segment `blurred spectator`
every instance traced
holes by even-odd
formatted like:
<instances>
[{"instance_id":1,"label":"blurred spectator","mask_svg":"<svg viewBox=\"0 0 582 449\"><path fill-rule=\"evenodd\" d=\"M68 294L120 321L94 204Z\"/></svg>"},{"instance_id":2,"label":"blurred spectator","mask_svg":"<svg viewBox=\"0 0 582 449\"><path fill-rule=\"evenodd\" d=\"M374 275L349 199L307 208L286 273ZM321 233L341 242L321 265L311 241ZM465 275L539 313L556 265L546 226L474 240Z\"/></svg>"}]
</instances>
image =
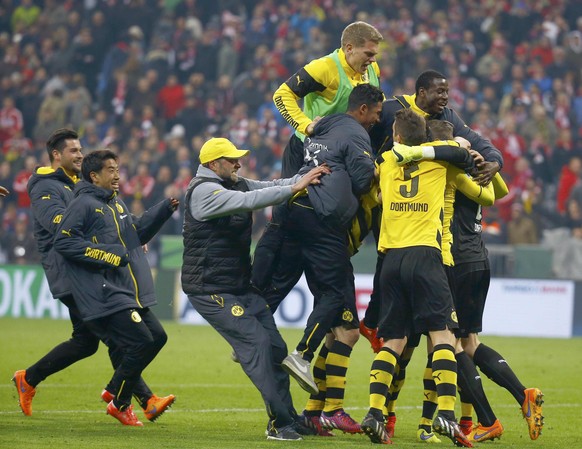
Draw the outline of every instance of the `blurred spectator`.
<instances>
[{"instance_id":1,"label":"blurred spectator","mask_svg":"<svg viewBox=\"0 0 582 449\"><path fill-rule=\"evenodd\" d=\"M503 244L507 243L507 233L505 221L502 219L496 206L494 206L483 209L482 230L482 237L485 244Z\"/></svg>"},{"instance_id":2,"label":"blurred spectator","mask_svg":"<svg viewBox=\"0 0 582 449\"><path fill-rule=\"evenodd\" d=\"M15 8L11 18L11 24L13 29L17 29L19 25L26 27L30 26L37 21L41 13L41 9L30 0L21 0L19 6Z\"/></svg>"},{"instance_id":3,"label":"blurred spectator","mask_svg":"<svg viewBox=\"0 0 582 449\"><path fill-rule=\"evenodd\" d=\"M155 184L155 179L150 174L148 165L144 163L140 163L137 168L135 175L130 178L129 181L123 184L122 193L128 202L139 201L143 204L145 202L151 197Z\"/></svg>"},{"instance_id":4,"label":"blurred spectator","mask_svg":"<svg viewBox=\"0 0 582 449\"><path fill-rule=\"evenodd\" d=\"M29 218L27 212L19 212L16 218L14 229L6 233L4 237L4 246L7 257L7 262L13 264L20 264L18 265L40 263L40 258L36 247L36 243L31 229L29 225Z\"/></svg>"},{"instance_id":5,"label":"blurred spectator","mask_svg":"<svg viewBox=\"0 0 582 449\"><path fill-rule=\"evenodd\" d=\"M575 185L580 184L582 172L582 159L577 156L572 156L568 164L563 166L559 177L557 192L557 209L559 213L565 213L567 200L568 200Z\"/></svg>"},{"instance_id":6,"label":"blurred spectator","mask_svg":"<svg viewBox=\"0 0 582 449\"><path fill-rule=\"evenodd\" d=\"M55 129L61 128L65 126L67 117L66 110L67 106L64 97L64 89L55 89L47 95L41 104L38 113L38 119L42 117L50 116L56 125Z\"/></svg>"},{"instance_id":7,"label":"blurred spectator","mask_svg":"<svg viewBox=\"0 0 582 449\"><path fill-rule=\"evenodd\" d=\"M92 32L90 28L86 27L80 30L79 34L75 37L73 46L72 65L75 71L83 75L85 79L85 85L89 93L92 93L96 91L97 77L101 56L101 50L97 47L98 43L94 41Z\"/></svg>"},{"instance_id":8,"label":"blurred spectator","mask_svg":"<svg viewBox=\"0 0 582 449\"><path fill-rule=\"evenodd\" d=\"M5 141L14 137L18 131L23 130L23 119L21 111L15 107L14 98L8 96L3 99L2 106L0 110L0 144L4 144Z\"/></svg>"},{"instance_id":9,"label":"blurred spectator","mask_svg":"<svg viewBox=\"0 0 582 449\"><path fill-rule=\"evenodd\" d=\"M170 75L165 85L159 92L157 98L157 106L159 107L163 117L166 121L166 126L171 127L175 122L176 114L184 107L185 103L184 88L179 82L177 75Z\"/></svg>"},{"instance_id":10,"label":"blurred spectator","mask_svg":"<svg viewBox=\"0 0 582 449\"><path fill-rule=\"evenodd\" d=\"M511 208L511 218L507 225L508 243L513 245L522 244L536 244L539 242L537 226L532 218L525 213L523 205L519 203L514 203Z\"/></svg>"},{"instance_id":11,"label":"blurred spectator","mask_svg":"<svg viewBox=\"0 0 582 449\"><path fill-rule=\"evenodd\" d=\"M578 239L582 239L582 211L581 202L573 198L569 200L568 199L565 217L564 224L571 232L572 236Z\"/></svg>"}]
</instances>

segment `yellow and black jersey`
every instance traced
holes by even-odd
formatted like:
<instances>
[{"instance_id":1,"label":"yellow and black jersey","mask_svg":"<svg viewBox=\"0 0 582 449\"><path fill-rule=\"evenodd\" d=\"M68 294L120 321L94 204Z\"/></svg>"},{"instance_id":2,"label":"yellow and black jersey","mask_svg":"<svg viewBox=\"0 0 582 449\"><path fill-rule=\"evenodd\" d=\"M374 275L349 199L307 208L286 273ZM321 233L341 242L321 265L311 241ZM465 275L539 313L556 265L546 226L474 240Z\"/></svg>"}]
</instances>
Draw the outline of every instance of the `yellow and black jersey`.
<instances>
[{"instance_id":1,"label":"yellow and black jersey","mask_svg":"<svg viewBox=\"0 0 582 449\"><path fill-rule=\"evenodd\" d=\"M348 231L349 245L348 249L351 256L355 255L370 231L377 227L374 222L379 223L380 218L379 215L378 183L374 180L371 190L367 193L361 196L359 200L359 207Z\"/></svg>"},{"instance_id":2,"label":"yellow and black jersey","mask_svg":"<svg viewBox=\"0 0 582 449\"><path fill-rule=\"evenodd\" d=\"M443 240L442 249L443 263L448 266L453 266L454 262L452 252L453 237L450 228L451 222L453 218L456 193L458 191L462 193L469 199L481 206L490 206L494 204L495 198L493 182L484 187L479 185L467 174L461 169L454 166L449 166L447 173L447 183L445 191L444 221L443 226Z\"/></svg>"},{"instance_id":3,"label":"yellow and black jersey","mask_svg":"<svg viewBox=\"0 0 582 449\"><path fill-rule=\"evenodd\" d=\"M454 213L451 228L453 239L452 253L455 264L479 262L487 259L487 251L481 237L482 227L482 206L458 190L455 194L455 198ZM490 183L495 193L495 199L500 199L508 193L508 189L500 174L498 172Z\"/></svg>"},{"instance_id":4,"label":"yellow and black jersey","mask_svg":"<svg viewBox=\"0 0 582 449\"><path fill-rule=\"evenodd\" d=\"M347 111L347 101L352 88L360 84L369 83L379 87L380 68L376 62L372 63L365 74L359 74L348 65L344 51L340 49L330 54L312 61L299 70L277 89L273 96L273 101L284 119L295 129L300 133L305 134L306 128L316 115L325 116L338 112L342 113ZM304 106L303 111L297 101L304 98L306 103L310 101L320 103L310 111Z\"/></svg>"},{"instance_id":5,"label":"yellow and black jersey","mask_svg":"<svg viewBox=\"0 0 582 449\"><path fill-rule=\"evenodd\" d=\"M423 161L399 167L391 152L386 152L379 160L380 188L382 195L382 220L378 248L380 252L385 252L389 249L417 246L429 246L441 250L444 206L444 195L446 180L447 162Z\"/></svg>"}]
</instances>

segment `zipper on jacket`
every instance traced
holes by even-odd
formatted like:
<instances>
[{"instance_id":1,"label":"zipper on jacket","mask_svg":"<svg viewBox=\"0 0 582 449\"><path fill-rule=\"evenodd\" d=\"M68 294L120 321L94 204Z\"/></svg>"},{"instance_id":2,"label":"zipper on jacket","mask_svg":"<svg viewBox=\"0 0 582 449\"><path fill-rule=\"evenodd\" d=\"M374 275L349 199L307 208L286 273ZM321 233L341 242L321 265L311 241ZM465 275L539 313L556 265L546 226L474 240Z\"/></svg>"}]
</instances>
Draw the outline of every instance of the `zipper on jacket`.
<instances>
[{"instance_id":1,"label":"zipper on jacket","mask_svg":"<svg viewBox=\"0 0 582 449\"><path fill-rule=\"evenodd\" d=\"M140 308L143 308L139 300L139 291L137 281L134 274L130 264L129 261L127 266L129 270L131 276L134 283L136 295L135 299ZM118 235L121 242L124 247L127 248L127 247L121 236L120 228L117 220L115 211L108 203L107 206L113 213L113 218L116 226Z\"/></svg>"}]
</instances>

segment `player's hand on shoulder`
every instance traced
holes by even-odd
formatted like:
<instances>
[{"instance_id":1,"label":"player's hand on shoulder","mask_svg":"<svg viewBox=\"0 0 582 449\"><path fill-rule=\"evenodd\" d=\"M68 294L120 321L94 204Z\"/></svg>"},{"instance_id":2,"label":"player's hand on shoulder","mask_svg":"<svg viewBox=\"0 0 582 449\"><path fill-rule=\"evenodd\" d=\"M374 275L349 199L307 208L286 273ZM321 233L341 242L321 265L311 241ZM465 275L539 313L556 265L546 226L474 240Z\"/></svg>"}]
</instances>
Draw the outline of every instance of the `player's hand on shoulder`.
<instances>
[{"instance_id":1,"label":"player's hand on shoulder","mask_svg":"<svg viewBox=\"0 0 582 449\"><path fill-rule=\"evenodd\" d=\"M306 134L309 136L313 134L314 128L316 125L322 118L321 116L316 116L313 120L306 128Z\"/></svg>"},{"instance_id":2,"label":"player's hand on shoulder","mask_svg":"<svg viewBox=\"0 0 582 449\"><path fill-rule=\"evenodd\" d=\"M292 187L293 194L305 189L310 184L321 184L321 176L332 173L327 164L322 164L312 169L301 177Z\"/></svg>"},{"instance_id":3,"label":"player's hand on shoulder","mask_svg":"<svg viewBox=\"0 0 582 449\"><path fill-rule=\"evenodd\" d=\"M476 164L478 169L478 175L475 180L479 185L485 186L489 184L495 175L500 169L500 166L498 162L489 162L485 161L480 163Z\"/></svg>"}]
</instances>

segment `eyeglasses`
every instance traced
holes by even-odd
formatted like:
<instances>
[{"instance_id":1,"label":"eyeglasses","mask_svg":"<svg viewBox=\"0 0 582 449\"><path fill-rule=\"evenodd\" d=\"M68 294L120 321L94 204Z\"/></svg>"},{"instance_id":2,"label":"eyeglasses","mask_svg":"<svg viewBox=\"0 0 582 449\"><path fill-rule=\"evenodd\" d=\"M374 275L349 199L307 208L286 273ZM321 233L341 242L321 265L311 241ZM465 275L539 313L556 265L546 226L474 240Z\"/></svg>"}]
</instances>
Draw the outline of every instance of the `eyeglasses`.
<instances>
[{"instance_id":1,"label":"eyeglasses","mask_svg":"<svg viewBox=\"0 0 582 449\"><path fill-rule=\"evenodd\" d=\"M226 161L233 165L235 165L239 163L239 159L237 158L229 158L223 157L219 159L221 159Z\"/></svg>"}]
</instances>

